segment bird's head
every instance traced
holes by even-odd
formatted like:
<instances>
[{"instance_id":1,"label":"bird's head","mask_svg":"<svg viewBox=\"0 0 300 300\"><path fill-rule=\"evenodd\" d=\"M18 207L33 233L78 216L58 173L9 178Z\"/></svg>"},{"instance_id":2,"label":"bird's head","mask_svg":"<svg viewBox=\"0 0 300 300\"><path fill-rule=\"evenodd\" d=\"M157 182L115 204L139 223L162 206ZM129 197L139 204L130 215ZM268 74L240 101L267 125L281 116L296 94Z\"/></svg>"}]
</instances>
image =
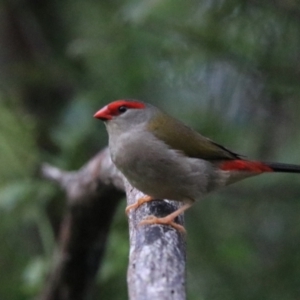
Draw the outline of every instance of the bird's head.
<instances>
[{"instance_id":1,"label":"bird's head","mask_svg":"<svg viewBox=\"0 0 300 300\"><path fill-rule=\"evenodd\" d=\"M115 128L119 130L124 131L132 127L135 127L142 124L145 124L151 120L155 115L157 109L153 106L140 101L132 100L128 100L117 100L105 106L94 114L94 117L101 120L105 122L105 123L108 128Z\"/></svg>"}]
</instances>

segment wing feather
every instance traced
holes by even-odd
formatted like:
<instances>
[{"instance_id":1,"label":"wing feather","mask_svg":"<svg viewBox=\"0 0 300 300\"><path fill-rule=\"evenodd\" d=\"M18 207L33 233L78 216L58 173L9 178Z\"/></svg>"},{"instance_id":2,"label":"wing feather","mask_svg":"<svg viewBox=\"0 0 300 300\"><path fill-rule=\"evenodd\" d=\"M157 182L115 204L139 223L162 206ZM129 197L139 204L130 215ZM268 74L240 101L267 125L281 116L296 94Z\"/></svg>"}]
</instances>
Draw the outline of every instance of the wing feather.
<instances>
[{"instance_id":1,"label":"wing feather","mask_svg":"<svg viewBox=\"0 0 300 300\"><path fill-rule=\"evenodd\" d=\"M156 137L164 141L168 145L172 148L183 152L190 157L203 159L210 160L221 160L240 159L241 157L240 155L226 148L203 136L194 130L172 117L160 112L155 118L155 120L149 122L148 128ZM161 127L165 128L162 132Z\"/></svg>"}]
</instances>

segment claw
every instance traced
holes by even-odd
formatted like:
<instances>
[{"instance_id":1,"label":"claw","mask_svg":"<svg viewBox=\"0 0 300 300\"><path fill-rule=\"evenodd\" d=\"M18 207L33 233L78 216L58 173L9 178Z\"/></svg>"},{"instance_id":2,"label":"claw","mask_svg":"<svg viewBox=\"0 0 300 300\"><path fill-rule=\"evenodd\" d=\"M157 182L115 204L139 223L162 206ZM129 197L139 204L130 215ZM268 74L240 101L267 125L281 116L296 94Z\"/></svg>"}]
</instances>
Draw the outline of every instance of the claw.
<instances>
[{"instance_id":1,"label":"claw","mask_svg":"<svg viewBox=\"0 0 300 300\"><path fill-rule=\"evenodd\" d=\"M172 218L169 217L170 215L167 216L162 218L158 218L154 216L150 216L140 222L139 225L150 225L154 224L169 225L183 234L186 234L186 232L185 228L181 225L174 222L174 218L170 217Z\"/></svg>"},{"instance_id":2,"label":"claw","mask_svg":"<svg viewBox=\"0 0 300 300\"><path fill-rule=\"evenodd\" d=\"M141 205L144 203L148 202L153 200L153 198L147 195L146 195L142 197L137 200L137 202L126 207L125 212L128 216L130 210L135 209L136 209Z\"/></svg>"},{"instance_id":3,"label":"claw","mask_svg":"<svg viewBox=\"0 0 300 300\"><path fill-rule=\"evenodd\" d=\"M174 222L174 219L190 207L191 207L193 203L194 202L190 200L188 201L186 200L184 205L172 213L162 218L159 218L154 216L150 216L140 222L139 225L147 225L156 224L169 225L171 226L180 232L184 234L186 233L186 231L184 227ZM153 200L153 198L147 195L146 196L139 198L137 202L133 204L126 207L125 211L128 216L130 210L132 209L136 209L142 204Z\"/></svg>"}]
</instances>

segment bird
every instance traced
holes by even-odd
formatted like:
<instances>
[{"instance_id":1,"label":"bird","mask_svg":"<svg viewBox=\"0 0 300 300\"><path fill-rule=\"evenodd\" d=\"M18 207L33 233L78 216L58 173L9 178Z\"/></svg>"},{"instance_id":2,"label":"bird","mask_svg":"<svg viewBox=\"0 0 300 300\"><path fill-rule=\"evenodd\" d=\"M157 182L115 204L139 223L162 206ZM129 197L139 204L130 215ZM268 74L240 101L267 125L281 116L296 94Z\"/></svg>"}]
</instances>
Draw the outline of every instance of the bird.
<instances>
[{"instance_id":1,"label":"bird","mask_svg":"<svg viewBox=\"0 0 300 300\"><path fill-rule=\"evenodd\" d=\"M280 163L249 160L245 157L230 150L197 132L180 121L151 104L136 100L121 99L111 102L96 112L93 117L104 121L108 133L110 154L113 162L125 177L131 185L145 194L134 204L127 206L126 213L136 209L141 205L155 199L165 199L178 201L183 204L175 211L164 217L159 218L154 216L150 216L141 221L140 225L153 224L169 225L181 232L185 232L185 228L175 222L175 218L192 206L195 202L200 200L208 193L246 178L264 173L279 172L300 173L300 165L296 165Z\"/></svg>"}]
</instances>

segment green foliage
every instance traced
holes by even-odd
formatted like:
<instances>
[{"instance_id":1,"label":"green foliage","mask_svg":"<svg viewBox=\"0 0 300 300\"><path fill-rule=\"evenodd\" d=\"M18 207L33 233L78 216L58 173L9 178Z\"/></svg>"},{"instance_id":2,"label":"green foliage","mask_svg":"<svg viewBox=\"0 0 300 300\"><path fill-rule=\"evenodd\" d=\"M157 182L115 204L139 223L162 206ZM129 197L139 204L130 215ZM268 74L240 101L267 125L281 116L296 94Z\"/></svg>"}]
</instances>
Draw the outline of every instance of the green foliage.
<instances>
[{"instance_id":1,"label":"green foliage","mask_svg":"<svg viewBox=\"0 0 300 300\"><path fill-rule=\"evenodd\" d=\"M252 158L299 163L300 125L299 117L300 109L299 99L300 7L295 1L262 1L220 0L186 1L173 0L163 1L136 0L118 1L43 1L43 5L31 1L2 1L0 8L1 23L0 34L0 238L0 299L31 299L42 287L54 247L54 230L64 209L63 197L53 186L38 179L36 172L40 163L46 161L67 169L77 169L108 142L103 125L92 119L93 113L106 103L119 98L137 98L154 103L218 142ZM250 179L206 198L187 213L188 275L188 299L299 299L300 260L297 241L300 235L299 214L299 178L295 175L279 174ZM122 206L116 215L102 272L99 276L99 297L107 299L126 299L126 277L128 239L125 219Z\"/></svg>"},{"instance_id":2,"label":"green foliage","mask_svg":"<svg viewBox=\"0 0 300 300\"><path fill-rule=\"evenodd\" d=\"M12 110L12 108L5 104L3 97L0 97L0 126L1 130L0 141L0 163L1 167L0 170L0 178L2 185L16 176L20 178L25 177L33 170L38 157L38 153L35 145L33 123L29 116L23 115L19 112Z\"/></svg>"}]
</instances>

